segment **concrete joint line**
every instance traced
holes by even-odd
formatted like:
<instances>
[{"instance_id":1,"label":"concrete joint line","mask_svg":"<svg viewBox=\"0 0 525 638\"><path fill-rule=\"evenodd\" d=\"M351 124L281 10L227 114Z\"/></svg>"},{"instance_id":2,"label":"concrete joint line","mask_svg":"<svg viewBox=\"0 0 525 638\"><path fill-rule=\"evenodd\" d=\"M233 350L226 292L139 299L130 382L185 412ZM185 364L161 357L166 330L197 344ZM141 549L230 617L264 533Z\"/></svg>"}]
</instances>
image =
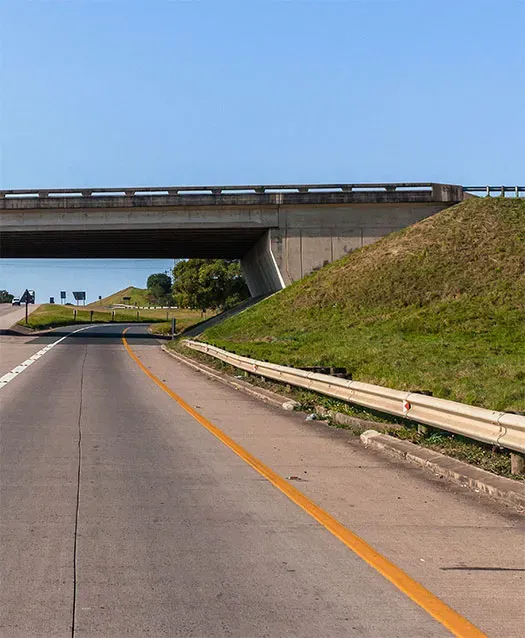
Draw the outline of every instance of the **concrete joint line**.
<instances>
[{"instance_id":1,"label":"concrete joint line","mask_svg":"<svg viewBox=\"0 0 525 638\"><path fill-rule=\"evenodd\" d=\"M77 563L78 547L78 530L80 503L81 469L82 467L82 432L81 425L83 401L84 372L87 355L87 348L86 346L81 368L80 389L80 395L77 428L78 433L77 446L77 477L74 526L73 555L73 585L72 608L71 633L71 637L74 638L76 625L77 586L77 577L78 567Z\"/></svg>"}]
</instances>

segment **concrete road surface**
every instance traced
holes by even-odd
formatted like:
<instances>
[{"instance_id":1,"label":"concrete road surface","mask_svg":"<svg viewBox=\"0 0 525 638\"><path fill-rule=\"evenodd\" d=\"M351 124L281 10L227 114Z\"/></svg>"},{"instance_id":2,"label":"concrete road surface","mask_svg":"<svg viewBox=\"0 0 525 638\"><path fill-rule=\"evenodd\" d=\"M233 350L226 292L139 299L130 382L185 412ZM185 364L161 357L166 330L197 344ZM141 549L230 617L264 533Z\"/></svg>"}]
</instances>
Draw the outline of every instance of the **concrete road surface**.
<instances>
[{"instance_id":1,"label":"concrete road surface","mask_svg":"<svg viewBox=\"0 0 525 638\"><path fill-rule=\"evenodd\" d=\"M0 330L6 330L10 328L21 319L25 318L25 304L21 306L13 306L10 304L0 304ZM37 309L40 304L30 304L27 311L30 313Z\"/></svg>"},{"instance_id":2,"label":"concrete road surface","mask_svg":"<svg viewBox=\"0 0 525 638\"><path fill-rule=\"evenodd\" d=\"M8 638L52 637L231 636L321 636L419 637L452 635L443 625L398 589L207 430L144 373L122 346L120 326L90 328L72 335L48 351L0 390L2 564L0 636ZM281 413L200 376L161 353L156 342L135 326L129 333L128 343L147 369L232 438L282 476L293 475L304 479L294 485L489 635L519 636L523 627L524 542L522 520L516 513L446 486L364 450L342 433L304 423L304 416ZM20 344L38 352L71 330L65 329ZM5 346L12 357L17 345L11 340Z\"/></svg>"}]
</instances>

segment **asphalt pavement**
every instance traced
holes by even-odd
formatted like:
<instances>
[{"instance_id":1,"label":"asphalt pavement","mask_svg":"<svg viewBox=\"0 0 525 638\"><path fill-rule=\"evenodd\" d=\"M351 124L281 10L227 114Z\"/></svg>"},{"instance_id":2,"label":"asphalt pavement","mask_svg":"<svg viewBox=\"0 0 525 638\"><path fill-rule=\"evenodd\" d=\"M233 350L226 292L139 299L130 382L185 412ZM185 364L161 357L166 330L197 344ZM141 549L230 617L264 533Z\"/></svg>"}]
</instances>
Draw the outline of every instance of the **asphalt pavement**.
<instances>
[{"instance_id":1,"label":"asphalt pavement","mask_svg":"<svg viewBox=\"0 0 525 638\"><path fill-rule=\"evenodd\" d=\"M17 322L25 317L25 304L20 306L12 306L12 304L0 304L0 331L9 329ZM27 311L30 313L37 309L40 304L30 304Z\"/></svg>"},{"instance_id":2,"label":"asphalt pavement","mask_svg":"<svg viewBox=\"0 0 525 638\"><path fill-rule=\"evenodd\" d=\"M2 441L0 449L2 565L0 637L14 638L69 636L101 637L180 636L208 637L297 636L393 636L414 637L451 635L446 628L393 585L202 426L139 368L124 348L121 338L122 326L92 327L67 337L0 390ZM129 345L151 371L203 413L236 436L245 434L242 443L269 462L282 463L286 433L283 429L278 458L272 458L268 437L253 434L267 422L293 430L305 427L296 415L277 415L273 409L220 387L179 365L160 352L157 341L135 326L128 336ZM317 494L314 481L303 490L337 512L351 519L347 485L337 481ZM494 509L482 514L514 534L505 537L511 552L519 548L517 517ZM37 352L73 330L68 328L20 342ZM301 435L322 456L331 440L315 429ZM507 636L519 635L520 617L509 623L504 617L494 625L508 627ZM378 486L372 482L360 499L372 506ZM391 482L422 480L391 469ZM467 498L445 490L443 498L457 505ZM381 461L369 475L388 473L388 462ZM291 450L289 468L298 474L297 460ZM519 578L518 559L508 577ZM461 548L451 546L451 556L461 555ZM467 501L466 509L485 506ZM10 341L10 353L16 349L16 342Z\"/></svg>"}]
</instances>

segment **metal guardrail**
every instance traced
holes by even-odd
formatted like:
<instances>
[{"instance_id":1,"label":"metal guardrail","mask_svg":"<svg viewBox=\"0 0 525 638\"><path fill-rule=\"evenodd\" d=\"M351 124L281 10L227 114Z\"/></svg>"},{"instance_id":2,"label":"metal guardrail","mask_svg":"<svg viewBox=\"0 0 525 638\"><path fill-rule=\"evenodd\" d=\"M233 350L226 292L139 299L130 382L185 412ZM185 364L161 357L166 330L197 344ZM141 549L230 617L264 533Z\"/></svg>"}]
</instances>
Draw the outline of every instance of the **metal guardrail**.
<instances>
[{"instance_id":1,"label":"metal guardrail","mask_svg":"<svg viewBox=\"0 0 525 638\"><path fill-rule=\"evenodd\" d=\"M525 453L525 417L515 414L495 411L411 392L402 391L365 383L268 363L237 355L207 344L185 339L184 345L194 350L207 354L245 371L362 406L409 419L486 443L496 445L523 454Z\"/></svg>"},{"instance_id":2,"label":"metal guardrail","mask_svg":"<svg viewBox=\"0 0 525 638\"><path fill-rule=\"evenodd\" d=\"M45 198L66 196L71 197L127 196L172 196L181 194L205 194L220 195L226 192L239 192L263 194L269 192L296 191L300 193L329 191L342 192L382 190L389 192L393 192L397 190L432 190L433 183L380 183L358 184L316 184L272 185L234 185L212 186L172 186L104 188L50 189L0 190L0 197L14 198L33 197Z\"/></svg>"},{"instance_id":3,"label":"metal guardrail","mask_svg":"<svg viewBox=\"0 0 525 638\"><path fill-rule=\"evenodd\" d=\"M462 188L464 192L484 193L486 197L490 197L492 193L497 193L501 196L505 197L507 193L513 194L517 198L522 196L522 192L525 197L525 186L467 186Z\"/></svg>"}]
</instances>

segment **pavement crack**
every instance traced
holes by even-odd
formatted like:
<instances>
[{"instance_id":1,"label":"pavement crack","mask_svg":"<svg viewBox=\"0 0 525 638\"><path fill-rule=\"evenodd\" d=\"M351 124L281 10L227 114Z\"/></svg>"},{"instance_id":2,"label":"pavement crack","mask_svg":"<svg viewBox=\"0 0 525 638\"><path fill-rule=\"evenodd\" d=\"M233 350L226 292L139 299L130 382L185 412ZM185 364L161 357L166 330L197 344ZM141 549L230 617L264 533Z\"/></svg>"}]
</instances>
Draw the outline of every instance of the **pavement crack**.
<instances>
[{"instance_id":1,"label":"pavement crack","mask_svg":"<svg viewBox=\"0 0 525 638\"><path fill-rule=\"evenodd\" d=\"M81 368L80 389L80 396L78 417L77 430L78 434L77 441L77 474L76 497L76 503L74 529L73 558L73 591L72 610L71 637L74 638L75 634L77 597L77 557L78 535L79 512L80 502L81 469L82 461L82 431L81 424L83 401L83 396L84 376L85 364L87 356L87 344L86 346Z\"/></svg>"}]
</instances>

